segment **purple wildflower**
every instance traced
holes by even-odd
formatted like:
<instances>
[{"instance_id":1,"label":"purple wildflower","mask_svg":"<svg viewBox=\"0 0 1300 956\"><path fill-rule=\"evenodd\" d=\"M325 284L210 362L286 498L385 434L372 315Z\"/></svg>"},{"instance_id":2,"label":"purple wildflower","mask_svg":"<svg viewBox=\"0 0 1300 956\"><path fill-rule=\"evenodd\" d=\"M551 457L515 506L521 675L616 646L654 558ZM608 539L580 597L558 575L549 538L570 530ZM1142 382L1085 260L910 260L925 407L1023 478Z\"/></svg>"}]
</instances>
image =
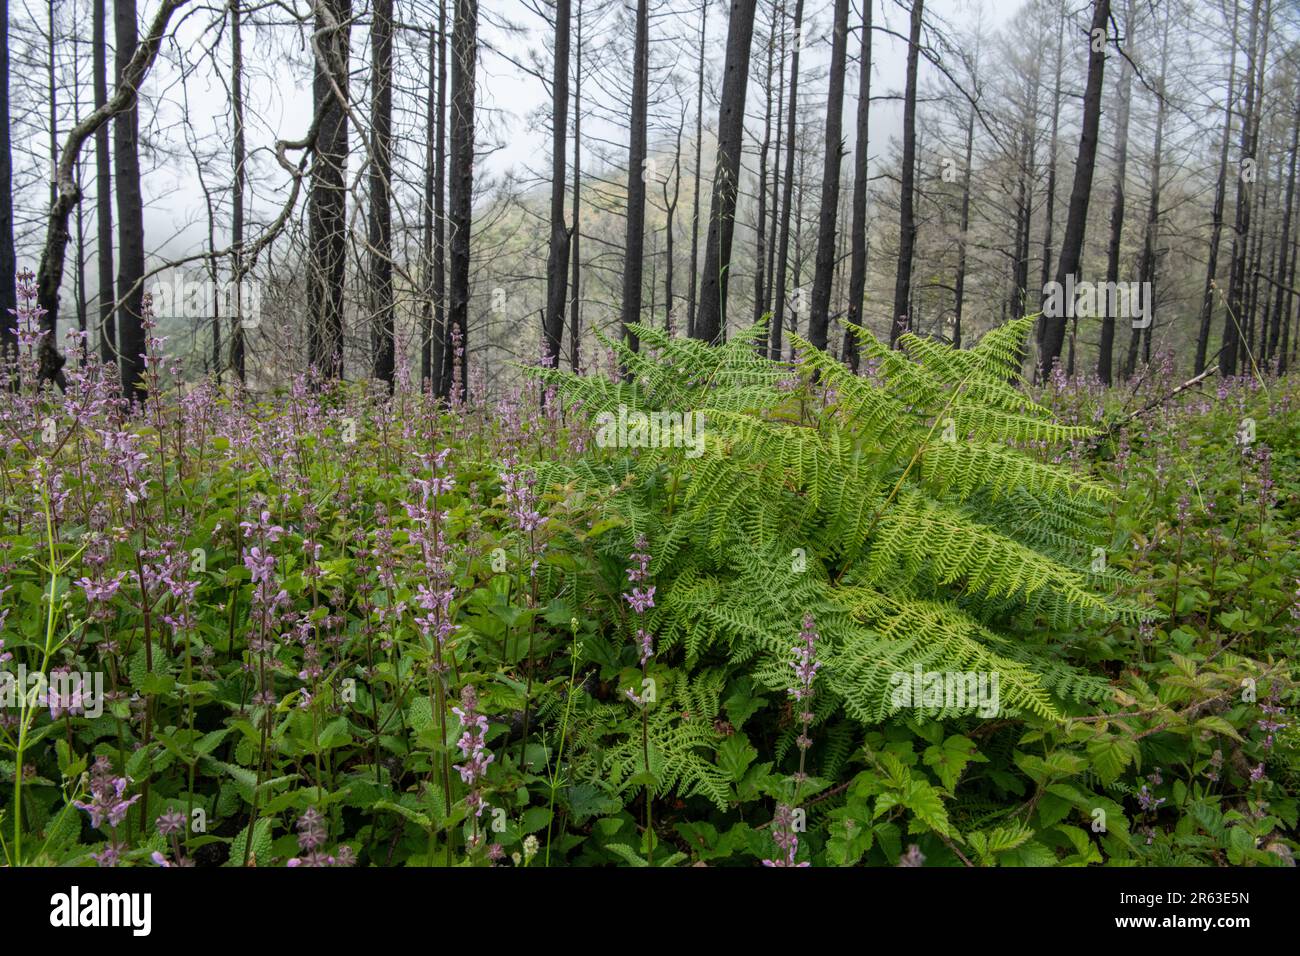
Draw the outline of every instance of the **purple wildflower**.
<instances>
[{"instance_id":1,"label":"purple wildflower","mask_svg":"<svg viewBox=\"0 0 1300 956\"><path fill-rule=\"evenodd\" d=\"M1140 788L1138 795L1138 800L1140 808L1145 811L1154 811L1162 804L1167 801L1165 797L1155 798L1147 785L1143 784Z\"/></svg>"},{"instance_id":2,"label":"purple wildflower","mask_svg":"<svg viewBox=\"0 0 1300 956\"><path fill-rule=\"evenodd\" d=\"M466 803L478 818L486 805L478 786L486 775L487 767L494 761L494 755L486 750L486 734L489 726L486 717L477 712L477 696L473 685L466 685L461 694L462 707L453 707L452 711L461 722L463 732L457 744L465 761L455 767L463 782L472 789Z\"/></svg>"},{"instance_id":3,"label":"purple wildflower","mask_svg":"<svg viewBox=\"0 0 1300 956\"><path fill-rule=\"evenodd\" d=\"M185 829L186 821L184 814L179 809L173 809L166 812L157 818L156 823L159 834L169 836L181 832Z\"/></svg>"},{"instance_id":4,"label":"purple wildflower","mask_svg":"<svg viewBox=\"0 0 1300 956\"><path fill-rule=\"evenodd\" d=\"M140 799L140 795L124 798L128 782L127 777L113 777L105 775L106 759L102 757L97 759L94 773L92 773L91 798L89 802L74 801L74 806L89 813L92 827L101 828L106 820L111 828L120 825L125 818L130 807Z\"/></svg>"},{"instance_id":5,"label":"purple wildflower","mask_svg":"<svg viewBox=\"0 0 1300 956\"><path fill-rule=\"evenodd\" d=\"M773 840L778 850L782 851L782 855L774 859L764 859L761 865L769 867L807 867L811 865L806 861L799 863L795 862L799 843L796 829L795 810L784 803L778 805L773 821Z\"/></svg>"},{"instance_id":6,"label":"purple wildflower","mask_svg":"<svg viewBox=\"0 0 1300 956\"><path fill-rule=\"evenodd\" d=\"M899 858L897 867L920 867L924 865L925 857L917 844L910 844L907 850Z\"/></svg>"}]
</instances>

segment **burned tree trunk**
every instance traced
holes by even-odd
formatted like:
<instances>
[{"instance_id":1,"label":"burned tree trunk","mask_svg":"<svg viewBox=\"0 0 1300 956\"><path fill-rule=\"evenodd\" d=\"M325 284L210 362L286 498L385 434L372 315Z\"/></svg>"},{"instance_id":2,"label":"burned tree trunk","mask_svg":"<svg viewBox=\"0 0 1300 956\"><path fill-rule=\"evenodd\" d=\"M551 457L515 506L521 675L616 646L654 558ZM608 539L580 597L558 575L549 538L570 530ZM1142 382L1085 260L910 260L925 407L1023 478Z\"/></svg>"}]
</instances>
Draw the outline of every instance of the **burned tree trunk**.
<instances>
[{"instance_id":1,"label":"burned tree trunk","mask_svg":"<svg viewBox=\"0 0 1300 956\"><path fill-rule=\"evenodd\" d=\"M346 266L346 170L348 137L347 118L344 104L348 88L348 59L351 0L316 0L315 72L313 82L313 98L319 122L308 207L308 224L311 259L308 280L309 323L308 360L313 369L325 378L342 378L344 370L344 289Z\"/></svg>"},{"instance_id":2,"label":"burned tree trunk","mask_svg":"<svg viewBox=\"0 0 1300 956\"><path fill-rule=\"evenodd\" d=\"M827 344L830 302L835 261L840 169L843 152L842 143L842 112L848 29L848 0L835 0L832 29L833 33L828 96L826 111L826 145L824 157L818 234L808 333L809 343L824 350Z\"/></svg>"},{"instance_id":3,"label":"burned tree trunk","mask_svg":"<svg viewBox=\"0 0 1300 956\"><path fill-rule=\"evenodd\" d=\"M700 303L694 337L709 342L725 340L727 298L735 215L738 192L751 42L756 10L756 0L733 0L731 5L719 122L718 150L700 292Z\"/></svg>"},{"instance_id":4,"label":"burned tree trunk","mask_svg":"<svg viewBox=\"0 0 1300 956\"><path fill-rule=\"evenodd\" d=\"M891 317L890 346L894 345L902 332L911 328L910 308L912 263L916 234L914 211L914 191L916 152L916 107L918 62L924 0L913 0L908 48L903 125L903 149L900 186L899 251L897 266L893 309Z\"/></svg>"},{"instance_id":5,"label":"burned tree trunk","mask_svg":"<svg viewBox=\"0 0 1300 956\"><path fill-rule=\"evenodd\" d=\"M470 286L469 282L475 123L475 100L478 0L456 0L451 73L451 161L450 196L451 255L449 332L452 339L449 343L451 376L448 384L458 388L460 402L468 399L468 321Z\"/></svg>"},{"instance_id":6,"label":"burned tree trunk","mask_svg":"<svg viewBox=\"0 0 1300 956\"><path fill-rule=\"evenodd\" d=\"M622 335L628 346L635 351L639 342L630 327L640 321L642 294L646 182L649 49L647 0L637 0L634 46L633 89L631 106L624 264L622 298Z\"/></svg>"},{"instance_id":7,"label":"burned tree trunk","mask_svg":"<svg viewBox=\"0 0 1300 956\"><path fill-rule=\"evenodd\" d=\"M552 79L552 163L550 217L550 239L547 267L547 296L543 333L546 364L558 368L562 347L570 245L570 233L564 218L566 179L566 149L569 88L569 53L571 9L570 0L556 0L556 15L554 35L554 59Z\"/></svg>"},{"instance_id":8,"label":"burned tree trunk","mask_svg":"<svg viewBox=\"0 0 1300 956\"><path fill-rule=\"evenodd\" d=\"M858 96L855 133L850 262L847 320L849 324L860 324L866 277L866 223L870 98L870 80L872 57L872 28L874 0L864 0ZM860 359L858 339L850 329L846 329L843 344L844 361L854 372L858 371ZM969 154L966 163L969 169Z\"/></svg>"},{"instance_id":9,"label":"burned tree trunk","mask_svg":"<svg viewBox=\"0 0 1300 956\"><path fill-rule=\"evenodd\" d=\"M1065 232L1055 280L1064 289L1068 277L1077 276L1081 262L1088 210L1095 167L1104 73L1106 38L1110 14L1110 0L1094 0L1094 10L1089 36L1089 65L1083 101L1083 122ZM1052 316L1045 324L1039 374L1045 380L1060 356L1064 340L1065 315Z\"/></svg>"}]
</instances>

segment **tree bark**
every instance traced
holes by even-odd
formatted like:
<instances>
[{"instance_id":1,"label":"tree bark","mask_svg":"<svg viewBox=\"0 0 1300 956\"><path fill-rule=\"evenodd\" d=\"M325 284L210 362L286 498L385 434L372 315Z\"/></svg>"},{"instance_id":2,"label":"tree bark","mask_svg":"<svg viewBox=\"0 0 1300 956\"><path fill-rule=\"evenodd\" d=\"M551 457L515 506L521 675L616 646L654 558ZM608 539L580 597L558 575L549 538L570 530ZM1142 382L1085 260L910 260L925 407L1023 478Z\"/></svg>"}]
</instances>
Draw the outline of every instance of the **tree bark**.
<instances>
[{"instance_id":1,"label":"tree bark","mask_svg":"<svg viewBox=\"0 0 1300 956\"><path fill-rule=\"evenodd\" d=\"M547 290L546 311L543 331L546 364L558 368L563 342L565 305L571 236L565 222L566 156L569 86L569 56L571 5L570 0L556 0L552 86L552 161L550 223L550 243L547 267Z\"/></svg>"},{"instance_id":2,"label":"tree bark","mask_svg":"<svg viewBox=\"0 0 1300 956\"><path fill-rule=\"evenodd\" d=\"M671 335L676 333L674 326L675 230L676 212L680 197L681 163L681 151L684 122L684 117L677 131L673 170L673 194L669 197L667 180L662 185L666 213L665 234L665 330Z\"/></svg>"},{"instance_id":3,"label":"tree bark","mask_svg":"<svg viewBox=\"0 0 1300 956\"><path fill-rule=\"evenodd\" d=\"M964 180L959 225L959 256L955 287L955 301L952 346L960 349L962 342L962 322L964 307L964 297L967 267L967 253L972 176L971 163L972 165L975 120L975 105L969 106L965 136L964 164L963 169Z\"/></svg>"},{"instance_id":4,"label":"tree bark","mask_svg":"<svg viewBox=\"0 0 1300 956\"><path fill-rule=\"evenodd\" d=\"M1194 366L1194 373L1198 375L1205 369L1209 337L1213 315L1213 300L1223 225L1229 151L1234 113L1237 49L1238 45L1239 5L1235 0L1232 4L1233 12L1227 97L1225 101L1223 134L1221 138L1219 167L1212 216L1212 228L1207 260L1207 267L1199 319Z\"/></svg>"},{"instance_id":5,"label":"tree bark","mask_svg":"<svg viewBox=\"0 0 1300 956\"><path fill-rule=\"evenodd\" d=\"M233 137L232 243L231 249L234 305L230 350L230 366L241 387L246 381L246 353L243 323L242 283L244 276L244 199L246 175L245 170L246 154L243 91L243 72L241 0L230 0L232 56L231 74ZM221 315L213 316L214 344L219 352ZM220 381L220 366L215 371Z\"/></svg>"},{"instance_id":6,"label":"tree bark","mask_svg":"<svg viewBox=\"0 0 1300 956\"><path fill-rule=\"evenodd\" d=\"M869 128L873 16L874 0L863 0L863 17L858 96L855 133L850 262L847 320L849 324L860 325L865 289L866 267L866 220L868 176ZM853 332L846 327L843 344L844 361L853 372L858 372L860 361L859 343ZM968 148L967 167L969 171L970 158Z\"/></svg>"},{"instance_id":7,"label":"tree bark","mask_svg":"<svg viewBox=\"0 0 1300 956\"><path fill-rule=\"evenodd\" d=\"M1300 89L1298 89L1292 128L1291 152L1289 163L1280 246L1280 258L1275 274L1280 277L1288 273L1288 257L1294 269L1295 251L1291 245L1291 229L1294 207L1297 161L1297 154L1300 150ZM1278 374L1284 374L1287 368L1286 341L1285 335L1289 325L1290 308L1289 301L1290 295L1280 283L1276 289L1267 353L1270 359L1276 357Z\"/></svg>"},{"instance_id":8,"label":"tree bark","mask_svg":"<svg viewBox=\"0 0 1300 956\"><path fill-rule=\"evenodd\" d=\"M469 281L475 122L475 76L476 72L478 0L455 0L455 28L453 39L451 84L451 171L450 188L451 244L450 307L449 324L452 330L452 378L462 403L468 399L468 317L470 288Z\"/></svg>"},{"instance_id":9,"label":"tree bark","mask_svg":"<svg viewBox=\"0 0 1300 956\"><path fill-rule=\"evenodd\" d=\"M344 288L346 272L346 172L348 145L347 115L341 99L348 95L348 59L351 0L315 0L316 11L314 44L316 51L313 93L316 114L320 116L308 208L310 248L312 252L308 283L309 323L308 362L317 373L327 379L343 378L344 370Z\"/></svg>"},{"instance_id":10,"label":"tree bark","mask_svg":"<svg viewBox=\"0 0 1300 956\"><path fill-rule=\"evenodd\" d=\"M630 120L629 160L627 170L627 203L622 298L621 330L624 341L635 352L640 344L630 327L641 319L646 184L648 84L649 63L648 0L637 0L634 44L633 85Z\"/></svg>"},{"instance_id":11,"label":"tree bark","mask_svg":"<svg viewBox=\"0 0 1300 956\"><path fill-rule=\"evenodd\" d=\"M719 124L718 150L701 284L701 298L694 337L707 342L726 341L727 299L740 172L751 43L756 10L756 0L733 0L730 11Z\"/></svg>"},{"instance_id":12,"label":"tree bark","mask_svg":"<svg viewBox=\"0 0 1300 956\"><path fill-rule=\"evenodd\" d=\"M1247 246L1250 233L1251 207L1251 179L1244 166L1237 180L1237 199L1226 313L1223 326L1220 371L1224 377L1235 376L1238 371L1239 348L1242 342L1242 328L1244 292ZM1248 45L1247 83L1245 92L1246 112L1243 121L1240 145L1243 164L1248 160L1254 163L1257 138L1257 118L1255 114L1255 70L1259 56L1260 0L1252 0Z\"/></svg>"},{"instance_id":13,"label":"tree bark","mask_svg":"<svg viewBox=\"0 0 1300 956\"><path fill-rule=\"evenodd\" d=\"M767 38L767 55L764 90L765 94L764 131L759 158L758 208L757 212L753 318L755 323L761 321L766 311L764 292L767 281L765 270L767 253L766 244L768 164L772 135L773 75L776 40L776 8L774 7L771 23Z\"/></svg>"},{"instance_id":14,"label":"tree bark","mask_svg":"<svg viewBox=\"0 0 1300 956\"><path fill-rule=\"evenodd\" d=\"M138 101L134 98L129 106L114 116L114 157L118 221L119 260L116 284L118 300L121 304L118 320L121 381L126 397L143 399L144 354L147 347L142 319L144 272L145 268L143 208L138 151ZM138 40L136 5L135 0L114 0L115 54L119 86L124 82L126 69L134 54Z\"/></svg>"},{"instance_id":15,"label":"tree bark","mask_svg":"<svg viewBox=\"0 0 1300 956\"><path fill-rule=\"evenodd\" d=\"M448 325L447 292L446 204L447 182L447 88L449 80L449 66L447 60L447 0L439 0L437 59L438 77L434 158L433 243L433 301L434 305L432 363L432 388L435 395L446 400L450 394L452 352Z\"/></svg>"},{"instance_id":16,"label":"tree bark","mask_svg":"<svg viewBox=\"0 0 1300 956\"><path fill-rule=\"evenodd\" d=\"M139 87L153 62L172 14L188 0L163 0L142 43L138 44L130 60L120 72L119 80L112 96L105 104L74 125L66 137L59 164L57 181L58 197L48 216L45 240L37 276L37 303L44 312L42 327L48 334L42 339L40 355L40 376L62 386L64 357L59 354L53 340L58 318L59 296L68 239L68 215L82 197L74 173L82 144L113 116L130 108L137 100Z\"/></svg>"},{"instance_id":17,"label":"tree bark","mask_svg":"<svg viewBox=\"0 0 1300 956\"><path fill-rule=\"evenodd\" d=\"M701 0L701 7L698 42L697 87L696 103L697 107L695 143L694 188L689 288L687 308L688 312L687 335L694 337L698 297L698 246L701 211L702 151L703 133L703 101L706 66L707 17L710 0Z\"/></svg>"},{"instance_id":18,"label":"tree bark","mask_svg":"<svg viewBox=\"0 0 1300 956\"><path fill-rule=\"evenodd\" d=\"M808 332L809 343L824 351L827 345L830 304L836 257L836 238L840 175L843 152L842 137L842 113L847 54L848 0L835 0L833 11L832 46L826 115L825 146L818 234Z\"/></svg>"},{"instance_id":19,"label":"tree bark","mask_svg":"<svg viewBox=\"0 0 1300 956\"><path fill-rule=\"evenodd\" d=\"M1161 71L1156 87L1157 113L1151 170L1151 183L1142 257L1139 273L1139 283L1152 291L1146 300L1150 309L1144 318L1150 323L1144 327L1133 326L1123 372L1126 380L1132 377L1136 367L1139 342L1144 339L1148 342L1156 311L1157 252L1163 167L1162 158L1165 118L1167 113L1166 82L1168 42L1168 14L1163 26L1160 67ZM1143 360L1150 362L1149 343Z\"/></svg>"},{"instance_id":20,"label":"tree bark","mask_svg":"<svg viewBox=\"0 0 1300 956\"><path fill-rule=\"evenodd\" d=\"M393 0L375 0L371 30L372 83L368 234L370 299L369 308L372 326L372 377L387 383L390 393L394 385L395 361L395 328L392 249L391 183L392 169L392 58Z\"/></svg>"},{"instance_id":21,"label":"tree bark","mask_svg":"<svg viewBox=\"0 0 1300 956\"><path fill-rule=\"evenodd\" d=\"M1116 121L1116 175L1110 219L1110 231L1107 249L1106 283L1116 283L1119 278L1119 266L1126 209L1125 189L1132 88L1132 67L1127 59L1122 59ZM1115 318L1108 309L1102 318L1097 373L1101 382L1106 385L1112 384L1113 348L1115 329ZM1129 49L1133 47L1134 12L1132 0L1127 1L1125 11L1125 42Z\"/></svg>"},{"instance_id":22,"label":"tree bark","mask_svg":"<svg viewBox=\"0 0 1300 956\"><path fill-rule=\"evenodd\" d=\"M784 132L786 37L784 2L778 8L780 19L774 18L774 30L780 24L780 46L776 66L778 77L777 105L774 120L776 131L775 150L772 159L772 173L770 179L771 202L767 222L768 234L766 246L765 282L763 292L763 314L770 316L773 311L773 292L776 268L776 254L781 193L781 158L783 154ZM765 340L761 345L761 354L767 354L769 344Z\"/></svg>"},{"instance_id":23,"label":"tree bark","mask_svg":"<svg viewBox=\"0 0 1300 956\"><path fill-rule=\"evenodd\" d=\"M570 364L573 371L579 371L581 362L580 255L581 136L582 35L582 0L578 0L576 20L576 38L574 84L574 149L573 172L571 278Z\"/></svg>"},{"instance_id":24,"label":"tree bark","mask_svg":"<svg viewBox=\"0 0 1300 956\"><path fill-rule=\"evenodd\" d=\"M115 313L111 160L108 122L99 124L95 131L97 235L96 239L97 283L97 301L100 359L105 364L116 364L117 351ZM94 103L96 112L103 109L108 101L106 20L105 0L94 0L92 24ZM11 203L11 199L5 198L0 202ZM8 197L8 189L0 186ZM8 137L7 125L3 136Z\"/></svg>"},{"instance_id":25,"label":"tree bark","mask_svg":"<svg viewBox=\"0 0 1300 956\"><path fill-rule=\"evenodd\" d=\"M438 117L438 105L437 90L440 59L438 55L438 46L442 23L436 30L430 29L428 44L428 62L425 107L425 147L423 189L423 221L421 233L421 304L420 319L421 341L421 387L432 389L435 395L433 355L433 293L432 288L434 212L435 140Z\"/></svg>"},{"instance_id":26,"label":"tree bark","mask_svg":"<svg viewBox=\"0 0 1300 956\"><path fill-rule=\"evenodd\" d=\"M770 330L771 349L769 358L780 361L782 350L782 338L787 300L787 278L789 263L790 227L793 210L796 123L797 119L799 70L802 42L804 0L796 0L794 18L794 46L791 59L790 93L787 108L786 153L782 199L780 236L777 253L776 276L774 291L774 314Z\"/></svg>"},{"instance_id":27,"label":"tree bark","mask_svg":"<svg viewBox=\"0 0 1300 956\"><path fill-rule=\"evenodd\" d=\"M1011 313L1019 318L1027 313L1030 243L1032 221L1035 156L1035 143L1037 131L1037 107L1040 84L1039 65L1036 60L1033 65L1035 73L1029 80L1021 131L1017 169L1016 212Z\"/></svg>"},{"instance_id":28,"label":"tree bark","mask_svg":"<svg viewBox=\"0 0 1300 956\"><path fill-rule=\"evenodd\" d=\"M1064 37L1066 25L1065 8L1063 2L1058 9L1057 36L1053 90L1048 175L1044 219L1044 231L1040 277L1041 292L1040 313L1045 312L1048 284L1051 278L1055 221L1061 95L1064 58ZM1036 325L1036 340L1040 351L1045 327L1045 318L1041 315ZM1127 0L1131 7L1132 0Z\"/></svg>"},{"instance_id":29,"label":"tree bark","mask_svg":"<svg viewBox=\"0 0 1300 956\"><path fill-rule=\"evenodd\" d=\"M900 333L912 328L910 310L912 262L915 244L916 228L914 213L914 188L916 153L916 108L918 63L923 10L923 0L913 0L912 5L907 61L903 125L903 148L900 190L899 250L890 336L891 347L895 344Z\"/></svg>"},{"instance_id":30,"label":"tree bark","mask_svg":"<svg viewBox=\"0 0 1300 956\"><path fill-rule=\"evenodd\" d=\"M0 361L15 358L17 353L17 321L13 311L17 308L16 281L16 256L14 238L14 219L12 189L12 152L10 123L9 68L9 19L8 0L0 0L0 104L0 114L6 121L0 124ZM102 35L103 0L97 0L96 11L99 18L97 22ZM102 41L95 46L97 58L102 56Z\"/></svg>"},{"instance_id":31,"label":"tree bark","mask_svg":"<svg viewBox=\"0 0 1300 956\"><path fill-rule=\"evenodd\" d=\"M1068 276L1077 276L1080 266L1086 229L1086 222L1096 158L1105 62L1105 41L1110 15L1110 0L1094 0L1094 13L1089 34L1089 64L1083 102L1082 128L1065 232L1055 280L1064 287ZM1045 380L1059 358L1064 340L1065 315L1051 317L1045 326L1040 362L1040 376Z\"/></svg>"}]
</instances>

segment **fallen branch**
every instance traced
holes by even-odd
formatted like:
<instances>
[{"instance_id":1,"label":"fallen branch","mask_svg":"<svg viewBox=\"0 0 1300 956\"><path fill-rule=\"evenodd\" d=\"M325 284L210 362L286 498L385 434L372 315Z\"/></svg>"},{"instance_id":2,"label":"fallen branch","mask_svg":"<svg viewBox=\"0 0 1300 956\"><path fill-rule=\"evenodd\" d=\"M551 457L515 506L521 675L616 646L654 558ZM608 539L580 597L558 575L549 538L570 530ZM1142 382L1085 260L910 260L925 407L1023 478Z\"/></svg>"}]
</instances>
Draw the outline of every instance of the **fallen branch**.
<instances>
[{"instance_id":1,"label":"fallen branch","mask_svg":"<svg viewBox=\"0 0 1300 956\"><path fill-rule=\"evenodd\" d=\"M1196 386L1205 379L1218 372L1219 366L1215 364L1193 378L1188 380L1163 396L1156 399L1139 409L1117 419L1107 428L1106 433L1111 434L1119 428L1161 406L1178 395Z\"/></svg>"}]
</instances>

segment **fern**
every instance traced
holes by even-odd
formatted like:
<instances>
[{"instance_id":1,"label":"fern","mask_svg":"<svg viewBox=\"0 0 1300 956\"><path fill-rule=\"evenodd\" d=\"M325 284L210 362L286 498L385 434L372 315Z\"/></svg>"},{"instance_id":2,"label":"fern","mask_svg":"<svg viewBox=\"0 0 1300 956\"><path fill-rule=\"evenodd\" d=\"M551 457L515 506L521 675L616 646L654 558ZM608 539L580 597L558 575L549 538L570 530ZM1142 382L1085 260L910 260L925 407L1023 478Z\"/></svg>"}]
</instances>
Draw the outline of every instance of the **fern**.
<instances>
[{"instance_id":1,"label":"fern","mask_svg":"<svg viewBox=\"0 0 1300 956\"><path fill-rule=\"evenodd\" d=\"M627 411L705 415L706 429L698 458L676 448L595 449L573 464L549 463L538 470L542 482L597 497L618 527L601 546L626 554L638 533L650 540L657 597L649 618L661 660L683 664L687 673L651 711L647 731L651 778L644 777L641 735L614 735L626 704L597 704L576 743L603 746L599 772L611 787L704 796L722 808L729 798L728 782L711 761L718 737L712 727L729 675L743 669L760 689L783 696L790 679L790 651L805 611L816 618L824 667L813 709L825 732L824 767L833 774L849 759L854 725L875 725L899 713L890 695L892 675L922 670L998 672L1002 713L1055 721L1079 702L1104 697L1109 685L1076 668L1043 630L1150 616L1142 608L1115 598L1124 576L1090 571L1092 551L1103 538L1108 491L1085 475L1048 460L1050 447L1089 438L1091 429L1061 424L1014 385L1029 320L997 328L967 352L907 335L896 352L854 326L868 374L858 377L796 335L794 368L759 355L762 323L716 348L636 325L641 351L608 342L631 381L616 382L546 369L529 369L582 415ZM1018 833L989 831L986 853L1014 849ZM946 704L920 713L941 718L973 711Z\"/></svg>"}]
</instances>

